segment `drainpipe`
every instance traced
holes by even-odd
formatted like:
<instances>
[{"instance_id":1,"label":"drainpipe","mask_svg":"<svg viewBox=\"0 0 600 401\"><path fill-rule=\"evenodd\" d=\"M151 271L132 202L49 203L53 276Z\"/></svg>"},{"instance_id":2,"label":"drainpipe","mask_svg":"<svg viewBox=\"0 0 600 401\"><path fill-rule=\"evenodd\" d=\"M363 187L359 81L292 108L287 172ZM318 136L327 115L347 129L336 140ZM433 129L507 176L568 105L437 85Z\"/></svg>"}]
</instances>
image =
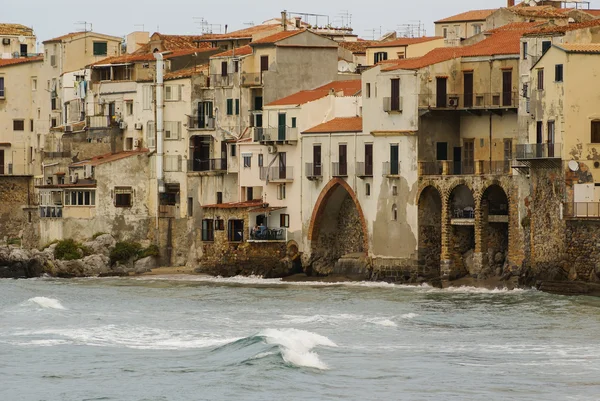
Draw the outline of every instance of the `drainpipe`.
<instances>
[{"instance_id":1,"label":"drainpipe","mask_svg":"<svg viewBox=\"0 0 600 401\"><path fill-rule=\"evenodd\" d=\"M156 219L156 228L159 229L160 199L160 194L165 192L164 178L163 161L164 154L163 147L163 110L164 112L163 91L164 87L163 74L164 63L162 54L157 51L154 55L156 62L156 168L157 190ZM158 241L159 236L157 236Z\"/></svg>"}]
</instances>

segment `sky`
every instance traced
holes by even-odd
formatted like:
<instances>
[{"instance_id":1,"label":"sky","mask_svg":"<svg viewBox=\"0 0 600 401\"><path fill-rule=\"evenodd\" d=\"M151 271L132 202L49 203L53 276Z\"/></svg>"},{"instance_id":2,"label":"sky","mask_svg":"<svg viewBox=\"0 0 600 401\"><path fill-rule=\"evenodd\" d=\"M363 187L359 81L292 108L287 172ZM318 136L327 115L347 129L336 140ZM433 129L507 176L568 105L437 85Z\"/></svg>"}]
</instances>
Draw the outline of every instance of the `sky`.
<instances>
[{"instance_id":1,"label":"sky","mask_svg":"<svg viewBox=\"0 0 600 401\"><path fill-rule=\"evenodd\" d=\"M200 22L201 18L214 25L213 32L218 34L220 23L222 29L226 23L229 31L248 27L250 23L259 24L268 19L280 16L281 11L329 15L334 25L341 23L340 15L346 13L351 15L352 26L356 34L365 39L372 39L382 33L398 30L400 25L422 22L428 35L434 35L433 21L469 10L501 7L506 6L507 0L348 0L342 1L304 0L300 1L280 0L226 0L222 1L156 0L104 0L100 2L87 2L67 0L32 0L27 1L5 0L2 9L0 23L20 23L34 28L39 42L67 33L85 29L83 22L91 23L93 31L116 36L124 36L133 31L140 30L170 34L201 34ZM592 0L592 8L598 8L599 0Z\"/></svg>"}]
</instances>

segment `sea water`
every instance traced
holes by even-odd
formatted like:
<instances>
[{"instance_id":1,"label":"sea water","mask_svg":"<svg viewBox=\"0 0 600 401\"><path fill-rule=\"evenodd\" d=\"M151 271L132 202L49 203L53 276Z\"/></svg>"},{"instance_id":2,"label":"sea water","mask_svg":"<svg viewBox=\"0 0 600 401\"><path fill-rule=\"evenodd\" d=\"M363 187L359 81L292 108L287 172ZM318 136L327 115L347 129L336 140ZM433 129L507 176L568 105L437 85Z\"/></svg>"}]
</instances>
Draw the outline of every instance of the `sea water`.
<instances>
[{"instance_id":1,"label":"sea water","mask_svg":"<svg viewBox=\"0 0 600 401\"><path fill-rule=\"evenodd\" d=\"M414 287L375 283L293 283L255 278L224 279L193 276L60 280L54 279L0 280L0 401L59 400L483 400L600 400L600 299L584 297L562 297L529 290L488 290L466 287L441 290L425 286Z\"/></svg>"}]
</instances>

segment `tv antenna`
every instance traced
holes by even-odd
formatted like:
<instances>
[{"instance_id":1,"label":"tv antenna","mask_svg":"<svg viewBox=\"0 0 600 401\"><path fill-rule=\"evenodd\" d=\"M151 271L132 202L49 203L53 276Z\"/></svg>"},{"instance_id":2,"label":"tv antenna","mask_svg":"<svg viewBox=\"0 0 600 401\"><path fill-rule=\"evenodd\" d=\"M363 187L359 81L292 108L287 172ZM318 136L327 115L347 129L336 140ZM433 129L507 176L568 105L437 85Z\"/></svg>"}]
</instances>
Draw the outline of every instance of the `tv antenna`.
<instances>
[{"instance_id":1,"label":"tv antenna","mask_svg":"<svg viewBox=\"0 0 600 401\"><path fill-rule=\"evenodd\" d=\"M74 24L76 25L83 26L83 29L80 28L79 30L85 32L91 31L93 30L92 25L92 23L88 23L87 21L79 21ZM87 28L89 24L89 31Z\"/></svg>"},{"instance_id":2,"label":"tv antenna","mask_svg":"<svg viewBox=\"0 0 600 401\"><path fill-rule=\"evenodd\" d=\"M218 32L216 33L221 33L221 25L219 24L211 24L203 17L194 17L192 18L196 21L195 22L199 27L202 34L210 34L215 33L216 30Z\"/></svg>"}]
</instances>

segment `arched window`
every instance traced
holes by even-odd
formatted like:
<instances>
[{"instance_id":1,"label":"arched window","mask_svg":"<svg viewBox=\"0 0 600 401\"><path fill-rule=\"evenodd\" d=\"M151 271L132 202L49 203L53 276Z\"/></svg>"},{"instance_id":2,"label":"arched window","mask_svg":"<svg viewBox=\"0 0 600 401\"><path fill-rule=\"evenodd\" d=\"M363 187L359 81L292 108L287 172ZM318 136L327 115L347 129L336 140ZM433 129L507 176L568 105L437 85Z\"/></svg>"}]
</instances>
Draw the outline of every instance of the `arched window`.
<instances>
[{"instance_id":1,"label":"arched window","mask_svg":"<svg viewBox=\"0 0 600 401\"><path fill-rule=\"evenodd\" d=\"M395 203L392 207L392 221L397 221L398 219L398 212L396 204Z\"/></svg>"}]
</instances>

